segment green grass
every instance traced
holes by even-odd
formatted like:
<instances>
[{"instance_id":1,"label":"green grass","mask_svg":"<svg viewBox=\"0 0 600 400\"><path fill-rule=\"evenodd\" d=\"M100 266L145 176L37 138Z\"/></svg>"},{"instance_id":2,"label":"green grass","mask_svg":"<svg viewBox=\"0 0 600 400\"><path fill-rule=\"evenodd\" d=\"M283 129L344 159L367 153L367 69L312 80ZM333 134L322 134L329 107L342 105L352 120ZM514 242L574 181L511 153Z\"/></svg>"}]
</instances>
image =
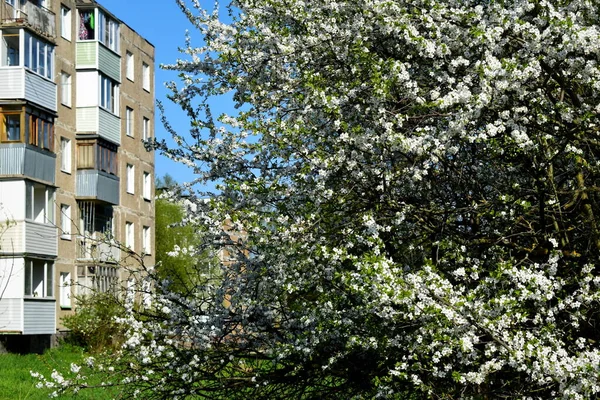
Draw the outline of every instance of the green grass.
<instances>
[{"instance_id":1,"label":"green grass","mask_svg":"<svg viewBox=\"0 0 600 400\"><path fill-rule=\"evenodd\" d=\"M47 399L52 389L36 389L37 380L31 376L30 371L40 372L48 378L53 370L68 371L71 363L82 364L87 355L81 348L68 345L64 345L47 351L42 355L30 354L26 355L8 354L0 354L0 400L30 400ZM118 391L98 388L81 391L75 398L80 399L100 400L118 398ZM63 396L60 398L68 398Z\"/></svg>"}]
</instances>

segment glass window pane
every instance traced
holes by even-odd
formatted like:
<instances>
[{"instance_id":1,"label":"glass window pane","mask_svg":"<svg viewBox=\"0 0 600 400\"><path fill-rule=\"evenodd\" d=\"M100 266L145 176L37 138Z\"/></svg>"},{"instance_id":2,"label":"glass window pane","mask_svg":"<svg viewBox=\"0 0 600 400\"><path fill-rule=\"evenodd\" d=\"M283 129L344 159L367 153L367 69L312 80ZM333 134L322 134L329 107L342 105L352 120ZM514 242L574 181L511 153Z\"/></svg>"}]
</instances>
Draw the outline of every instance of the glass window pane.
<instances>
[{"instance_id":1,"label":"glass window pane","mask_svg":"<svg viewBox=\"0 0 600 400\"><path fill-rule=\"evenodd\" d=\"M46 297L53 297L54 293L53 292L53 264L49 262L49 263L46 264Z\"/></svg>"},{"instance_id":2,"label":"glass window pane","mask_svg":"<svg viewBox=\"0 0 600 400\"><path fill-rule=\"evenodd\" d=\"M4 128L6 133L6 137L8 141L20 141L21 137L20 126L20 114L13 114L9 115L4 115Z\"/></svg>"},{"instance_id":3,"label":"glass window pane","mask_svg":"<svg viewBox=\"0 0 600 400\"><path fill-rule=\"evenodd\" d=\"M25 295L30 295L32 294L31 287L31 283L32 273L31 275L32 262L30 261L25 261L25 268L24 289Z\"/></svg>"}]
</instances>

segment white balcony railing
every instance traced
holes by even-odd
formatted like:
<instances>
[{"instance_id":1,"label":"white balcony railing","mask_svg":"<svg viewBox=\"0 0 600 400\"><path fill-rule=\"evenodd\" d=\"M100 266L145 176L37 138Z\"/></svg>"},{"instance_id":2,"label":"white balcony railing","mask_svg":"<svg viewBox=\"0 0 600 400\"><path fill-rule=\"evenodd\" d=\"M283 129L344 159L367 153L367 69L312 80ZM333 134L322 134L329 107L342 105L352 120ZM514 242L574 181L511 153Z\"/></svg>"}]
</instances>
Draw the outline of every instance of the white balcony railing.
<instances>
[{"instance_id":1,"label":"white balcony railing","mask_svg":"<svg viewBox=\"0 0 600 400\"><path fill-rule=\"evenodd\" d=\"M81 261L87 261L109 263L117 263L120 259L120 247L114 240L105 238L101 239L85 236L77 236L77 258Z\"/></svg>"}]
</instances>

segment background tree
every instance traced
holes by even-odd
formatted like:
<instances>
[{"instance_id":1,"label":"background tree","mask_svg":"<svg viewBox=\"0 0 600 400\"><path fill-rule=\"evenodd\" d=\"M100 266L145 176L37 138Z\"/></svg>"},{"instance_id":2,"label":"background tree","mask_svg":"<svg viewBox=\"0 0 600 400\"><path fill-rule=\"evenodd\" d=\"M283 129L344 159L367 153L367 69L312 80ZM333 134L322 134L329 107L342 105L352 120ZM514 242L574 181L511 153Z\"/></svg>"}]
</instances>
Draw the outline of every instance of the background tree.
<instances>
[{"instance_id":1,"label":"background tree","mask_svg":"<svg viewBox=\"0 0 600 400\"><path fill-rule=\"evenodd\" d=\"M155 203L155 226L157 275L159 279L170 281L171 289L180 292L184 292L209 279L217 279L219 274L216 260L212 264L204 259L212 257L201 244L200 238L197 234L199 227L186 220L186 207L193 206L189 195L181 195L176 180L167 174L156 181L157 195Z\"/></svg>"},{"instance_id":2,"label":"background tree","mask_svg":"<svg viewBox=\"0 0 600 400\"><path fill-rule=\"evenodd\" d=\"M178 149L164 149L173 158L194 166L202 182L220 182L220 192L208 202L190 199L197 209L185 216L205 225L200 243L219 243L229 257L219 287L201 287L182 296L157 285L154 314L126 316L130 338L114 364L130 390L148 398L194 397L227 398L362 398L411 396L429 398L591 398L600 392L598 310L598 215L600 67L600 38L596 3L580 0L557 2L518 0L496 2L437 0L339 1L240 0L221 10L188 9L184 1L177 1L205 38L204 46L184 49L189 58L169 67L181 71L182 87L172 84L174 99L191 117L190 136L174 135ZM231 92L239 111L236 115L212 115L213 98ZM219 20L220 12L233 16L230 24ZM242 241L230 232L244 233Z\"/></svg>"}]
</instances>

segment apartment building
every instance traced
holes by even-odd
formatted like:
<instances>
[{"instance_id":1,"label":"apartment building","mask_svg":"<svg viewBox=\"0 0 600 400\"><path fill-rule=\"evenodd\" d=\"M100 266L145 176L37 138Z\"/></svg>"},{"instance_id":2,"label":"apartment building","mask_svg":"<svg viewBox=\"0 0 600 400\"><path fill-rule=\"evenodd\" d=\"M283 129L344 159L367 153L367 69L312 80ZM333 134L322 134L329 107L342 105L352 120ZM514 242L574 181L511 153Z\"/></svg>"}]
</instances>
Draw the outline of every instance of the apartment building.
<instances>
[{"instance_id":1,"label":"apartment building","mask_svg":"<svg viewBox=\"0 0 600 400\"><path fill-rule=\"evenodd\" d=\"M74 296L92 289L102 291L133 284L128 270L154 264L154 153L145 149L144 140L154 136L154 47L95 0L0 0L0 341L8 347L17 342L20 347L49 342L54 335L62 330L61 318L76 308Z\"/></svg>"}]
</instances>

